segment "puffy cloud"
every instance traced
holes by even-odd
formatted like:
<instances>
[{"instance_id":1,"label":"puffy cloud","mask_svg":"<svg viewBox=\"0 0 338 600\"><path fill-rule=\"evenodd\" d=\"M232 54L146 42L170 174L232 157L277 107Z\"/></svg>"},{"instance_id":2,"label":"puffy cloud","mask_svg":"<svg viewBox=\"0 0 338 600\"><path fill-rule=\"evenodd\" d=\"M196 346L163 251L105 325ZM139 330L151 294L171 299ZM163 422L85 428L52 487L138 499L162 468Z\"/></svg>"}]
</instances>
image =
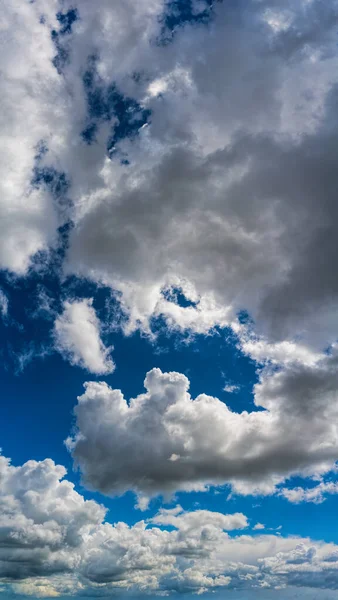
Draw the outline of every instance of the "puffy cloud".
<instances>
[{"instance_id":1,"label":"puffy cloud","mask_svg":"<svg viewBox=\"0 0 338 600\"><path fill-rule=\"evenodd\" d=\"M66 470L49 459L40 462L30 461L19 467L12 466L8 460L1 456L0 463L0 513L0 579L16 593L37 597L110 595L130 591L163 595L172 592L201 592L217 588L255 589L265 587L278 588L290 585L338 589L338 549L335 545L298 538L269 535L230 535L227 531L247 527L247 518L241 514L227 515L209 511L186 512L179 506L172 509L163 509L147 522L141 521L132 526L119 522L114 525L104 521L105 509L93 501L86 501L64 477Z\"/></svg>"},{"instance_id":2,"label":"puffy cloud","mask_svg":"<svg viewBox=\"0 0 338 600\"><path fill-rule=\"evenodd\" d=\"M89 183L84 192L75 184L75 227L72 233L67 266L68 270L105 281L122 293L122 303L131 316L131 327L148 327L151 316L162 314L172 323L197 330L231 322L237 310L245 308L255 316L258 329L279 340L301 334L307 343L320 348L335 337L335 276L331 268L336 251L335 207L335 109L337 53L336 49L337 3L329 1L323 10L321 1L291 5L291 3L252 2L218 3L214 5L214 17L210 26L186 26L177 31L170 45L152 47L151 61L144 61L137 85L129 75L136 70L136 46L143 61L148 51L144 40L156 32L149 25L162 7L152 2L142 42L136 35L136 43L123 61L125 76L121 79L121 68L116 68L116 82L152 110L151 123L132 141L125 139L117 145L120 152L128 155L131 165L108 159L103 154L97 163L95 185L82 172L81 180ZM164 302L161 292L173 278L192 284L200 301L195 307L178 307L172 302ZM111 40L100 21L94 28L95 35L100 30L98 69L102 81L109 82L116 61L105 54ZM95 163L102 144L101 138L87 150ZM84 63L70 62L69 76ZM90 11L85 3L83 29ZM78 180L78 167L74 167L73 180ZM73 46L81 42L79 32Z\"/></svg>"},{"instance_id":3,"label":"puffy cloud","mask_svg":"<svg viewBox=\"0 0 338 600\"><path fill-rule=\"evenodd\" d=\"M46 576L71 570L78 564L79 557L77 550L82 543L85 532L90 532L92 526L100 524L106 512L103 507L92 501L87 501L74 490L73 484L66 480L61 480L67 472L62 466L58 466L50 459L38 462L32 460L19 467L12 466L7 458L0 456L0 478L1 484L0 501L1 505L0 518L0 574L2 578L22 579L31 577Z\"/></svg>"},{"instance_id":4,"label":"puffy cloud","mask_svg":"<svg viewBox=\"0 0 338 600\"><path fill-rule=\"evenodd\" d=\"M65 220L73 222L64 268L66 272L80 274L105 283L121 293L121 305L129 316L126 332L139 327L149 331L152 317L164 316L169 326L206 333L215 325L231 326L238 332L237 312L245 308L254 318L257 331L265 336L259 344L240 336L245 351L258 361L318 361L318 352L336 339L336 278L333 266L337 239L335 211L336 170L335 165L337 66L336 34L338 9L336 0L292 4L278 1L214 3L209 24L186 24L176 30L169 44L158 43L166 4L163 0L117 1L49 3L40 0L26 5L16 2L4 7L4 36L9 48L4 61L6 110L2 113L5 147L2 205L4 227L0 264L19 273L26 271L35 252L54 244L56 227ZM63 203L43 181L42 172L65 173L70 201ZM61 35L57 12L75 8L79 17L67 34ZM192 303L182 307L164 292L176 286ZM61 74L52 63L57 51L64 57ZM146 109L152 112L148 125L142 127L140 117ZM92 127L96 135L87 144L82 133ZM116 111L117 96L125 104L122 113ZM41 185L31 185L38 172Z\"/></svg>"},{"instance_id":5,"label":"puffy cloud","mask_svg":"<svg viewBox=\"0 0 338 600\"><path fill-rule=\"evenodd\" d=\"M219 399L202 394L193 400L188 392L189 382L184 375L177 373L163 373L157 368L147 374L145 381L146 392L127 403L120 390L114 390L104 383L87 383L75 409L77 432L67 443L77 465L81 468L84 484L107 494L120 494L132 489L142 497L181 490L204 489L205 485L231 483L235 492L245 494L271 494L284 479L296 473L306 476L317 476L332 469L338 454L338 440L335 424L337 416L337 355L335 351L313 367L298 363L276 372L262 371L260 382L255 387L255 402L257 410L234 413Z\"/></svg>"},{"instance_id":6,"label":"puffy cloud","mask_svg":"<svg viewBox=\"0 0 338 600\"><path fill-rule=\"evenodd\" d=\"M253 528L253 530L261 530L265 529L265 528L264 524L258 522Z\"/></svg>"},{"instance_id":7,"label":"puffy cloud","mask_svg":"<svg viewBox=\"0 0 338 600\"><path fill-rule=\"evenodd\" d=\"M338 482L322 482L317 485L311 488L304 488L300 487L292 488L282 488L280 491L280 495L284 496L287 500L293 503L297 504L303 502L311 502L317 504L319 504L325 501L327 495L338 494Z\"/></svg>"},{"instance_id":8,"label":"puffy cloud","mask_svg":"<svg viewBox=\"0 0 338 600\"><path fill-rule=\"evenodd\" d=\"M0 123L1 138L0 181L1 190L0 195L0 268L9 270L22 274L27 270L34 254L56 243L56 229L63 219L57 199L53 200L53 195L46 185L33 184L36 175L34 171L42 141L45 146L58 146L63 131L62 120L67 120L66 113L67 94L62 79L54 68L52 61L55 54L55 49L50 33L50 27L58 28L56 17L58 5L57 1L32 3L23 3L18 0L10 3L1 0L2 23L0 32L2 52L1 78L2 104Z\"/></svg>"},{"instance_id":9,"label":"puffy cloud","mask_svg":"<svg viewBox=\"0 0 338 600\"><path fill-rule=\"evenodd\" d=\"M115 367L113 362L109 356L111 348L106 348L100 338L100 323L92 306L92 299L85 299L77 301L65 301L63 307L63 313L57 317L54 327L56 347L71 363L85 368L92 373L99 374L104 374L111 373Z\"/></svg>"},{"instance_id":10,"label":"puffy cloud","mask_svg":"<svg viewBox=\"0 0 338 600\"><path fill-rule=\"evenodd\" d=\"M122 294L120 302L130 317L129 331L138 326L148 330L153 316L163 315L170 325L206 333L214 325L232 325L238 310L246 309L255 317L257 329L281 344L301 335L304 347L321 349L336 339L336 279L333 267L337 243L335 209L336 169L335 164L337 64L336 35L338 9L336 0L300 3L262 2L214 3L209 26L193 23L177 29L169 44L154 43L159 40L166 3L162 0L117 2L46 3L42 0L24 6L18 2L4 7L5 72L3 124L5 147L2 209L4 227L0 257L1 266L23 273L28 267L33 254L55 243L57 226L66 219L74 222L64 270L104 281ZM45 185L32 185L36 167L66 174L71 202L62 204ZM173 280L194 290L195 306L182 307L162 295ZM59 34L61 26L55 14L77 8L79 17L67 35ZM116 113L114 92L126 102L124 115ZM138 118L144 109L151 111L151 122L144 128ZM52 63L58 50L65 60L60 74ZM87 144L82 133L90 127L96 134Z\"/></svg>"},{"instance_id":11,"label":"puffy cloud","mask_svg":"<svg viewBox=\"0 0 338 600\"><path fill-rule=\"evenodd\" d=\"M196 510L193 512L185 512L179 505L173 509L161 509L157 515L150 521L153 523L163 525L170 525L182 531L198 528L203 522L203 526L209 527L209 525L219 527L220 529L230 531L234 529L242 529L248 526L247 517L241 513L237 513L229 515L224 515L220 513L203 510Z\"/></svg>"}]
</instances>

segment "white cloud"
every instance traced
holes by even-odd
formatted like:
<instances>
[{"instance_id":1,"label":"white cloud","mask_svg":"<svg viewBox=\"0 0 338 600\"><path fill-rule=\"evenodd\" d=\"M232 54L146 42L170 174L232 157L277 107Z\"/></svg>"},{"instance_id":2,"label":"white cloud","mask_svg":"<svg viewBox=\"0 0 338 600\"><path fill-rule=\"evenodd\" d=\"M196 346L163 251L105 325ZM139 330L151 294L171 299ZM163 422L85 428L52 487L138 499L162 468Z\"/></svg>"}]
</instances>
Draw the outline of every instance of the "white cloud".
<instances>
[{"instance_id":1,"label":"white cloud","mask_svg":"<svg viewBox=\"0 0 338 600\"><path fill-rule=\"evenodd\" d=\"M149 372L145 380L146 392L127 403L120 390L114 390L104 383L87 383L85 393L79 397L75 412L78 430L67 442L76 463L81 468L84 484L107 494L120 494L130 489L143 496L171 493L177 490L205 489L205 485L231 483L235 492L243 494L272 494L287 477L297 473L306 476L317 476L332 469L338 454L338 440L335 425L337 414L337 355L326 356L314 367L298 363L278 372L263 371L259 382L255 387L255 403L261 410L233 412L219 399L201 394L194 400L188 393L189 381L184 375L177 373L163 373L157 368Z\"/></svg>"},{"instance_id":2,"label":"white cloud","mask_svg":"<svg viewBox=\"0 0 338 600\"><path fill-rule=\"evenodd\" d=\"M230 384L226 384L222 390L228 393L235 393L239 391L240 387L239 385Z\"/></svg>"},{"instance_id":3,"label":"white cloud","mask_svg":"<svg viewBox=\"0 0 338 600\"><path fill-rule=\"evenodd\" d=\"M184 511L179 505L173 509L161 509L157 515L151 519L152 523L160 525L170 525L182 531L195 529L201 526L206 527L210 525L218 527L223 530L230 531L236 529L245 529L248 525L247 517L241 513L237 513L229 515L225 515L217 512L213 512L205 510L196 510L193 512Z\"/></svg>"},{"instance_id":4,"label":"white cloud","mask_svg":"<svg viewBox=\"0 0 338 600\"><path fill-rule=\"evenodd\" d=\"M258 522L258 524L257 522L253 528L253 530L261 530L265 529L265 528L264 524Z\"/></svg>"},{"instance_id":5,"label":"white cloud","mask_svg":"<svg viewBox=\"0 0 338 600\"><path fill-rule=\"evenodd\" d=\"M113 372L115 366L109 355L112 348L106 348L100 338L100 323L92 306L92 299L84 299L77 301L65 301L63 307L63 313L57 317L54 327L56 344L58 351L73 364L80 366L95 374L105 374Z\"/></svg>"},{"instance_id":6,"label":"white cloud","mask_svg":"<svg viewBox=\"0 0 338 600\"><path fill-rule=\"evenodd\" d=\"M246 518L243 514L229 515L206 511L183 511L181 507L163 509L148 522L141 521L132 526L119 522L114 525L104 521L105 509L93 501L86 501L64 477L66 470L49 459L40 462L30 461L21 466L11 466L8 460L1 456L0 461L0 581L17 594L39 597L73 596L104 596L131 591L144 594L161 595L173 592L201 592L219 588L242 589L249 593L260 587L286 588L285 593L289 594L288 585L336 589L338 584L338 546L301 538L259 534L254 537L244 534L231 536L228 531L248 526Z\"/></svg>"},{"instance_id":7,"label":"white cloud","mask_svg":"<svg viewBox=\"0 0 338 600\"><path fill-rule=\"evenodd\" d=\"M74 568L78 561L77 550L83 541L83 535L90 532L92 526L100 524L106 512L103 507L92 501L86 501L74 490L74 486L66 480L62 480L67 471L61 466L56 466L50 458L40 462L30 461L19 467L11 466L7 459L0 455L0 473L1 483L0 500L1 504L0 529L0 577L17 580L56 573Z\"/></svg>"},{"instance_id":8,"label":"white cloud","mask_svg":"<svg viewBox=\"0 0 338 600\"><path fill-rule=\"evenodd\" d=\"M105 158L102 138L86 152L95 172L84 173L72 159L75 202L75 226L71 238L67 269L103 281L122 292L122 304L130 316L130 330L140 326L147 330L151 316L163 314L172 325L206 331L216 324L231 324L237 310L245 308L254 315L259 331L283 343L300 334L306 344L320 349L336 337L335 275L329 270L336 252L336 219L332 217L335 184L333 124L337 58L335 36L337 17L337 2L315 2L286 6L278 1L271 15L269 2L247 2L233 8L227 3L215 3L212 27L182 27L167 47L152 45L148 61L147 36L156 36L155 15L161 13L162 4L153 2L147 15L142 2L139 8L146 23L142 40L137 27L136 42L123 59L116 53L124 70L123 76L110 45L118 46L99 20L93 27L99 48L99 70L105 83L111 75L123 89L145 103L152 111L151 124L132 142L125 140L118 147L128 153L132 167ZM202 302L195 307L181 307L163 300L161 293L173 277L191 283ZM71 78L90 53L91 43L86 37L87 53L78 53L76 45L83 47L86 28L93 24L94 8L85 3L83 18L73 41L76 55L65 76ZM128 28L119 2L114 9L124 25L116 38L127 40L135 22ZM144 76L136 84L129 75L139 70L138 52ZM110 10L102 3L107 16Z\"/></svg>"},{"instance_id":9,"label":"white cloud","mask_svg":"<svg viewBox=\"0 0 338 600\"><path fill-rule=\"evenodd\" d=\"M316 486L309 488L298 487L294 488L282 488L279 492L281 496L285 497L288 501L297 504L303 502L311 502L309 503L319 504L325 501L327 495L333 495L338 494L338 482L322 482Z\"/></svg>"},{"instance_id":10,"label":"white cloud","mask_svg":"<svg viewBox=\"0 0 338 600\"><path fill-rule=\"evenodd\" d=\"M8 314L8 307L9 303L7 295L0 289L0 313L3 319L7 319L6 318Z\"/></svg>"},{"instance_id":11,"label":"white cloud","mask_svg":"<svg viewBox=\"0 0 338 600\"><path fill-rule=\"evenodd\" d=\"M56 13L59 5L55 0L49 2L23 3L18 0L9 3L1 0L2 22L0 32L2 52L1 73L2 103L0 121L1 140L0 177L0 267L23 275L29 267L32 257L36 252L46 249L56 241L56 227L64 221L55 202L45 185L38 189L32 185L39 143L43 142L48 146L57 146L63 130L62 121L67 121L65 106L67 102L67 95L63 80L57 73L52 63L56 51L50 35L50 27L42 23L40 15L44 14L46 21L57 29Z\"/></svg>"}]
</instances>

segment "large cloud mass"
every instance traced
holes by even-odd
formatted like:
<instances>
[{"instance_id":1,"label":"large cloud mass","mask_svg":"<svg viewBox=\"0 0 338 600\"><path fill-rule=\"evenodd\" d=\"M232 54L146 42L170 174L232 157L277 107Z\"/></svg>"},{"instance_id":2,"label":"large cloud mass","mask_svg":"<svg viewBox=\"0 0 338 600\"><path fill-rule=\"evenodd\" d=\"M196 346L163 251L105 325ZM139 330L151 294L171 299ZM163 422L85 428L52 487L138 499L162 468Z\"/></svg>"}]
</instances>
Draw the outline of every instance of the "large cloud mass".
<instances>
[{"instance_id":1,"label":"large cloud mass","mask_svg":"<svg viewBox=\"0 0 338 600\"><path fill-rule=\"evenodd\" d=\"M4 94L8 109L3 114L6 136L3 184L5 188L0 207L5 223L0 264L16 272L24 272L33 254L54 242L57 224L71 218L73 222L66 271L104 281L122 293L121 301L130 317L129 327L149 327L150 316L164 314L171 323L200 330L232 322L237 311L245 308L255 317L257 329L279 340L301 334L306 342L321 349L336 338L336 282L334 263L337 247L335 207L336 173L335 165L337 60L336 39L338 8L335 0L292 3L275 1L224 2L214 3L209 22L178 27L169 44L165 24L166 2L116 2L46 4L42 0L27 5L5 4L3 34L8 46L4 62ZM65 175L70 187L67 193L71 201L61 205L43 183L33 185L37 167ZM189 290L197 302L195 309L178 310L163 298L161 291L174 283ZM65 16L70 9L78 18L67 27L58 13ZM12 155L12 134L19 157ZM24 41L29 35L39 49ZM195 14L205 5L196 3Z\"/></svg>"},{"instance_id":2,"label":"large cloud mass","mask_svg":"<svg viewBox=\"0 0 338 600\"><path fill-rule=\"evenodd\" d=\"M237 531L248 527L248 519L241 513L227 515L209 511L185 512L179 505L172 509L162 509L148 523L141 521L132 526L121 522L114 525L103 521L106 510L94 501L86 501L64 477L66 470L49 459L41 462L30 461L19 467L12 466L6 458L0 457L0 579L18 593L37 596L78 595L98 596L133 590L139 593L198 592L225 587L244 589L270 587L274 589L290 585L338 589L338 546L292 537L284 538L274 534L251 536Z\"/></svg>"},{"instance_id":3,"label":"large cloud mass","mask_svg":"<svg viewBox=\"0 0 338 600\"><path fill-rule=\"evenodd\" d=\"M85 484L104 493L118 494L133 489L137 494L152 495L180 490L203 489L204 484L222 484L231 482L237 491L246 493L259 490L263 493L273 492L275 484L295 473L317 476L331 470L337 457L338 445L336 425L338 407L337 402L337 356L333 355L314 367L295 365L286 371L263 375L261 381L256 387L255 403L261 410L240 413L232 412L221 400L202 394L193 400L188 392L189 382L184 375L177 373L163 373L157 368L148 373L145 382L146 392L127 403L120 390L112 390L106 383L88 383L75 409L78 430L74 438L67 441L76 462L82 469Z\"/></svg>"}]
</instances>

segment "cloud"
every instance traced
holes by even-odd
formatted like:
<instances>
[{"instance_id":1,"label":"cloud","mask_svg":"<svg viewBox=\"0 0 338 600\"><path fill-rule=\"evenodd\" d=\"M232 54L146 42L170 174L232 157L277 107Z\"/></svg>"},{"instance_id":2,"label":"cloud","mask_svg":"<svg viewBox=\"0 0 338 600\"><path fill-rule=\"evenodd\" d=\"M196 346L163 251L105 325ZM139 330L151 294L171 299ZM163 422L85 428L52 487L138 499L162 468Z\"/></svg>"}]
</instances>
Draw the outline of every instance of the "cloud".
<instances>
[{"instance_id":1,"label":"cloud","mask_svg":"<svg viewBox=\"0 0 338 600\"><path fill-rule=\"evenodd\" d=\"M239 385L230 384L226 384L222 390L228 393L235 393L239 391L240 387Z\"/></svg>"},{"instance_id":2,"label":"cloud","mask_svg":"<svg viewBox=\"0 0 338 600\"><path fill-rule=\"evenodd\" d=\"M257 331L276 343L292 343L297 336L305 349L320 351L336 339L336 279L333 267L337 240L335 209L336 172L335 165L337 70L336 32L338 17L337 1L300 3L262 2L214 3L210 24L186 24L175 31L170 43L160 44L165 6L162 0L133 2L65 3L39 1L23 6L18 2L4 7L4 30L13 31L4 58L4 160L2 213L4 226L0 265L19 273L26 272L34 255L57 244L57 227L64 222L73 222L64 271L104 282L121 293L121 304L129 318L127 332L139 327L149 331L153 317L163 316L169 325L206 333L215 326L235 325L237 312L246 309L254 318ZM194 290L195 306L182 307L164 298L163 291L174 282ZM61 24L55 14L76 8L79 17L65 36L60 34ZM55 34L65 57L61 74L55 67ZM64 174L69 200L57 196L57 174ZM130 108L121 115L116 109L113 91ZM144 111L152 111L146 128L138 119ZM97 133L88 144L82 134L90 127ZM34 47L27 43L34 31ZM106 151L114 139L114 153Z\"/></svg>"},{"instance_id":3,"label":"cloud","mask_svg":"<svg viewBox=\"0 0 338 600\"><path fill-rule=\"evenodd\" d=\"M247 518L239 513L230 515L207 511L183 511L181 507L163 509L147 522L141 521L132 526L119 522L113 525L104 520L106 510L94 501L84 499L65 478L66 470L49 459L40 462L30 461L21 466L12 466L8 460L0 457L0 486L0 578L7 587L17 594L40 597L71 596L104 596L129 592L160 595L176 592L204 592L209 590L226 588L249 591L264 587L277 588L290 586L338 589L338 546L300 538L269 535L229 535L228 530L246 528Z\"/></svg>"},{"instance_id":4,"label":"cloud","mask_svg":"<svg viewBox=\"0 0 338 600\"><path fill-rule=\"evenodd\" d=\"M56 229L63 221L62 211L50 188L41 180L40 185L32 183L36 177L37 158L42 141L46 147L60 147L64 128L62 124L68 122L66 106L66 89L52 62L55 52L48 25L58 28L56 17L58 1L21 4L20 0L15 0L9 4L1 1L2 24L1 35L3 49L1 82L2 92L2 106L0 124L2 142L0 164L0 198L0 268L9 270L21 275L30 267L32 257L38 252L56 244Z\"/></svg>"},{"instance_id":5,"label":"cloud","mask_svg":"<svg viewBox=\"0 0 338 600\"><path fill-rule=\"evenodd\" d=\"M0 289L0 313L2 317L3 320L6 320L8 313L8 307L9 303L7 295Z\"/></svg>"},{"instance_id":6,"label":"cloud","mask_svg":"<svg viewBox=\"0 0 338 600\"><path fill-rule=\"evenodd\" d=\"M38 462L32 460L19 467L12 466L6 457L0 456L1 491L0 496L1 507L0 526L0 577L18 580L32 577L47 576L60 572L66 572L73 569L77 561L77 549L83 541L83 535L90 532L91 526L100 524L106 512L103 507L92 501L87 501L74 490L73 484L63 478L67 471L62 466L58 466L50 459Z\"/></svg>"},{"instance_id":7,"label":"cloud","mask_svg":"<svg viewBox=\"0 0 338 600\"><path fill-rule=\"evenodd\" d=\"M316 504L319 504L325 501L327 495L333 495L338 494L338 486L337 482L322 482L316 486L309 488L304 488L299 486L295 488L282 488L279 492L281 496L285 497L288 501L293 503L298 504L302 502L308 502Z\"/></svg>"},{"instance_id":8,"label":"cloud","mask_svg":"<svg viewBox=\"0 0 338 600\"><path fill-rule=\"evenodd\" d=\"M255 387L255 411L238 413L232 411L219 399L202 394L193 400L188 392L189 380L180 373L162 373L160 369L152 369L145 378L146 391L127 403L120 390L113 390L105 383L87 383L75 409L77 433L66 441L75 461L81 470L84 484L106 494L121 494L131 489L142 497L170 493L180 490L202 490L207 484L220 485L231 483L235 492L243 494L270 494L276 492L276 487L292 474L313 476L330 471L334 467L338 451L338 441L335 425L337 410L337 351L314 366L308 366L298 363L278 371L262 370L259 383Z\"/></svg>"},{"instance_id":9,"label":"cloud","mask_svg":"<svg viewBox=\"0 0 338 600\"><path fill-rule=\"evenodd\" d=\"M256 524L253 528L253 530L261 530L265 529L265 528L264 524L260 523L256 523Z\"/></svg>"},{"instance_id":10,"label":"cloud","mask_svg":"<svg viewBox=\"0 0 338 600\"><path fill-rule=\"evenodd\" d=\"M56 347L61 354L73 364L86 369L90 372L98 375L112 373L115 367L113 362L109 356L111 349L105 347L100 338L100 323L92 306L92 299L84 299L77 301L65 301L63 305L63 313L55 320L54 330L56 343Z\"/></svg>"},{"instance_id":11,"label":"cloud","mask_svg":"<svg viewBox=\"0 0 338 600\"><path fill-rule=\"evenodd\" d=\"M186 512L179 505L173 509L161 509L157 515L151 520L152 523L160 525L170 525L182 531L198 528L202 522L204 526L214 525L224 530L230 531L236 529L245 529L248 525L247 517L241 513L237 513L229 515L224 515L220 513L203 510L196 510L193 512Z\"/></svg>"},{"instance_id":12,"label":"cloud","mask_svg":"<svg viewBox=\"0 0 338 600\"><path fill-rule=\"evenodd\" d=\"M300 3L262 2L214 3L210 24L187 23L176 30L169 44L160 43L165 5L162 0L108 2L42 2L23 5L18 2L4 7L4 21L10 44L5 56L4 96L6 100L3 124L5 138L3 213L3 247L0 251L0 265L19 273L26 272L35 254L57 244L57 226L72 221L64 266L65 273L77 274L108 285L120 294L121 305L128 317L125 332L140 328L149 332L154 317L164 317L169 327L208 333L215 325L238 329L237 312L246 309L255 320L255 331L264 342L255 345L243 335L239 339L254 360L283 360L288 353L301 355L304 362L337 339L335 255L337 239L335 211L336 170L335 165L337 70L336 33L338 18L337 1ZM67 35L60 35L59 9L64 15L68 9L77 9L78 18ZM191 306L181 306L164 294L173 286L194 299ZM61 173L67 185L66 198L56 194ZM63 51L62 73L52 63L57 51ZM95 136L88 144L82 133L92 126ZM146 111L152 112L146 127L140 116ZM116 107L117 96L126 110L120 114ZM58 35L58 50L52 41ZM34 45L27 44L33 33Z\"/></svg>"},{"instance_id":13,"label":"cloud","mask_svg":"<svg viewBox=\"0 0 338 600\"><path fill-rule=\"evenodd\" d=\"M124 78L117 67L114 82L152 111L151 123L132 140L124 139L116 145L122 154L128 156L129 165L97 155L104 142L101 138L86 151L100 178L81 172L82 193L78 165L72 161L75 199L74 219L66 270L104 281L122 293L122 304L130 317L130 327L148 327L152 316L162 314L171 324L198 330L218 324L231 324L238 310L245 308L254 316L258 330L279 342L302 334L306 344L320 349L335 339L335 276L330 266L336 253L335 184L335 109L337 56L335 39L337 22L337 2L328 2L323 11L321 1L294 5L265 2L215 3L212 25L181 27L167 46L151 46L151 60L145 61L148 51L144 39L157 31L148 25L162 7L154 2L147 16L145 38L138 37L143 76L136 83L127 75L138 70L135 45L123 62ZM195 307L178 307L172 302L164 302L162 292L174 277L193 286L200 301ZM101 23L93 30L100 33L97 84L108 84L113 71L111 54L106 51L111 40ZM65 76L74 77L74 69L84 68L91 42L87 40L87 52L71 61ZM76 47L93 16L86 3L83 28L73 40ZM123 19L120 38L131 33Z\"/></svg>"}]
</instances>

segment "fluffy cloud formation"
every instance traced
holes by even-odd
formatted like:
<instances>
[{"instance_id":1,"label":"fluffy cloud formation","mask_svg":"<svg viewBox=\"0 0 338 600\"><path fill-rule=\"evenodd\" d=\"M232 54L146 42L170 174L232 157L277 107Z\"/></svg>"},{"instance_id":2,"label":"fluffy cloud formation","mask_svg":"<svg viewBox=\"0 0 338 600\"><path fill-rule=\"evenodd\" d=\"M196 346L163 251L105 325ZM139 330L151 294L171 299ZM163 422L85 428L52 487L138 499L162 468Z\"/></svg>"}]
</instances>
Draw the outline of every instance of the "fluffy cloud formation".
<instances>
[{"instance_id":1,"label":"fluffy cloud formation","mask_svg":"<svg viewBox=\"0 0 338 600\"><path fill-rule=\"evenodd\" d=\"M2 106L0 120L1 139L0 178L0 267L21 274L26 272L33 256L56 242L56 228L63 222L62 209L57 198L53 199L52 189L37 180L35 168L38 164L38 157L43 145L61 148L64 128L62 124L68 121L64 83L52 63L56 51L49 30L41 18L43 14L52 26L58 27L56 16L58 2L23 3L18 0L9 3L1 1L2 23L0 33L2 51L1 72Z\"/></svg>"},{"instance_id":2,"label":"fluffy cloud formation","mask_svg":"<svg viewBox=\"0 0 338 600\"><path fill-rule=\"evenodd\" d=\"M83 542L83 534L90 532L92 526L100 524L106 512L103 507L92 501L86 501L74 490L74 486L66 480L62 480L67 471L61 466L56 466L50 458L42 462L30 461L19 467L12 466L7 458L0 456L0 478L1 484L0 501L1 505L0 528L0 577L18 580L31 577L45 576L73 569L78 562L77 549Z\"/></svg>"},{"instance_id":3,"label":"fluffy cloud formation","mask_svg":"<svg viewBox=\"0 0 338 600\"><path fill-rule=\"evenodd\" d=\"M19 467L12 466L6 458L0 457L0 501L1 505L0 526L0 579L16 593L41 597L88 595L93 596L114 594L129 590L140 593L201 592L219 588L254 589L286 587L290 585L332 589L338 589L338 546L304 539L261 534L254 537L243 533L230 536L228 531L245 528L248 524L246 517L240 513L228 515L207 511L184 512L181 507L163 510L147 523L141 520L132 527L120 522L113 525L104 521L105 509L93 501L86 501L64 477L66 471L49 459L41 462L30 461Z\"/></svg>"},{"instance_id":4,"label":"fluffy cloud formation","mask_svg":"<svg viewBox=\"0 0 338 600\"><path fill-rule=\"evenodd\" d=\"M306 3L258 2L216 3L210 26L187 26L178 30L169 46L151 44L151 59L146 63L146 44L138 38L142 68L133 49L127 56L129 71L114 70L116 58L108 60L106 53L111 38L101 25L98 58L94 80L103 94L112 77L124 92L130 94L152 111L150 125L142 129L132 141L126 138L116 144L117 154L109 160L103 153L95 168L101 177L91 181L74 164L73 181L89 182L84 193L77 183L74 188L75 213L67 266L68 270L104 281L122 293L122 303L131 317L131 326L147 327L151 316L162 314L179 325L199 328L206 314L203 305L179 310L163 300L161 292L174 278L189 283L207 306L212 302L216 308L209 324L231 322L237 310L245 308L256 318L258 328L272 337L283 339L301 333L308 343L321 347L335 338L331 327L336 321L334 259L336 253L335 204L335 109L337 53L336 48L337 2L323 3L313 0ZM65 72L65 77L74 77L74 69L85 68L86 53L80 61L78 53ZM103 140L99 137L87 150L95 162ZM84 24L74 34L74 49L82 37ZM136 81L131 75L139 68L143 74ZM160 3L153 3L151 9L161 11ZM146 27L146 35L155 35L154 29ZM84 13L84 22L89 15L87 6ZM118 160L127 155L129 163Z\"/></svg>"},{"instance_id":5,"label":"fluffy cloud formation","mask_svg":"<svg viewBox=\"0 0 338 600\"><path fill-rule=\"evenodd\" d=\"M311 488L304 488L300 487L292 488L285 488L281 489L280 494L286 498L291 502L297 504L303 502L309 502L319 504L325 501L326 496L338 494L338 482L322 482L315 486Z\"/></svg>"},{"instance_id":6,"label":"fluffy cloud formation","mask_svg":"<svg viewBox=\"0 0 338 600\"><path fill-rule=\"evenodd\" d=\"M203 489L205 485L231 483L236 492L244 494L257 493L268 494L274 492L275 486L291 475L317 476L333 469L338 453L338 438L335 424L337 419L337 356L336 352L312 367L300 363L273 373L263 371L260 382L255 387L255 403L258 411L234 413L219 399L201 394L194 400L188 393L189 381L184 375L177 373L163 373L157 368L147 374L145 381L146 392L127 403L120 390L114 390L104 383L87 382L85 393L79 397L75 411L78 433L67 441L75 461L82 471L84 484L107 494L120 494L132 488L139 495L149 496L181 490Z\"/></svg>"},{"instance_id":7,"label":"fluffy cloud formation","mask_svg":"<svg viewBox=\"0 0 338 600\"><path fill-rule=\"evenodd\" d=\"M72 364L80 366L95 374L104 374L111 373L115 367L113 362L109 356L111 349L105 347L100 338L100 323L92 306L92 299L85 299L83 300L70 302L65 300L63 307L63 313L56 319L54 327L56 347L64 356L70 360Z\"/></svg>"},{"instance_id":8,"label":"fluffy cloud formation","mask_svg":"<svg viewBox=\"0 0 338 600\"><path fill-rule=\"evenodd\" d=\"M336 338L336 277L333 269L337 237L335 211L336 170L335 165L337 62L336 36L338 13L337 0L293 3L277 1L214 3L209 22L178 27L169 44L162 43L167 5L163 0L115 2L47 3L42 0L34 3L4 5L5 64L3 127L6 137L1 211L5 225L0 260L1 266L23 273L34 253L53 244L58 224L71 219L73 223L65 269L107 283L120 292L122 305L130 317L129 328L148 328L152 316L164 315L170 324L205 332L216 324L232 324L237 311L245 308L254 316L258 330L279 341L301 334L306 343L321 349ZM71 203L61 203L43 182L32 186L36 166L40 172L65 173ZM194 291L196 305L184 308L165 300L162 293L174 280ZM67 10L77 10L78 19L67 28L56 14L67 15ZM147 126L142 120L145 111L152 113ZM25 42L29 36L37 47Z\"/></svg>"}]
</instances>

